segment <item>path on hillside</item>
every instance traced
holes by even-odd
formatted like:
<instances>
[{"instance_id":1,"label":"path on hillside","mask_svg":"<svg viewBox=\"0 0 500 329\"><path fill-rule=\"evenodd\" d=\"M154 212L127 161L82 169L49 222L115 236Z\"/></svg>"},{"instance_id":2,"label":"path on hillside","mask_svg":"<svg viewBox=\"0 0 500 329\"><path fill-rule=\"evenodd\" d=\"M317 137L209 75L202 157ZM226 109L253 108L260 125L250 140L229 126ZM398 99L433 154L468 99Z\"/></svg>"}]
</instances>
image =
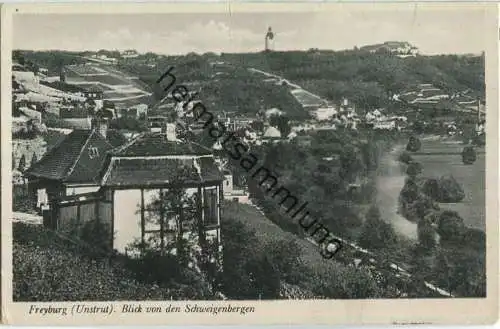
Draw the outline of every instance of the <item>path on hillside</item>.
<instances>
[{"instance_id":1,"label":"path on hillside","mask_svg":"<svg viewBox=\"0 0 500 329\"><path fill-rule=\"evenodd\" d=\"M268 77L278 79L284 82L289 86L295 88L294 90L300 90L305 93L310 95L310 96L318 99L322 101L326 102L326 100L320 96L304 89L304 88L296 84L291 82L287 79L281 76L254 68L248 68L249 71L259 73ZM293 95L291 91L289 92Z\"/></svg>"}]
</instances>

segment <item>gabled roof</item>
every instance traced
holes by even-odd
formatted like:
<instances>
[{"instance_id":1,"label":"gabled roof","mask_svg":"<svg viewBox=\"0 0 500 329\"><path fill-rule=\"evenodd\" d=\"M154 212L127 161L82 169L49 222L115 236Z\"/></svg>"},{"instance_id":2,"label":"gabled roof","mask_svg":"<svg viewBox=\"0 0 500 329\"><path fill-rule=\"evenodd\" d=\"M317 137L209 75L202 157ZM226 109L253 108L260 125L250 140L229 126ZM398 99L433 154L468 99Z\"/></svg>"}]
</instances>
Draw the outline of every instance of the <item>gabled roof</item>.
<instances>
[{"instance_id":1,"label":"gabled roof","mask_svg":"<svg viewBox=\"0 0 500 329\"><path fill-rule=\"evenodd\" d=\"M103 174L102 182L102 186L157 186L167 185L175 180L182 181L182 184L197 184L209 182L219 182L223 180L224 176L217 166L213 157L207 157L182 159L165 157L159 158L117 158L113 157L107 169Z\"/></svg>"},{"instance_id":2,"label":"gabled roof","mask_svg":"<svg viewBox=\"0 0 500 329\"><path fill-rule=\"evenodd\" d=\"M107 152L112 149L124 143L125 139L122 135L115 131L109 130L107 140L103 137L95 130L74 130L52 148L35 164L27 170L26 175L34 177L64 182L85 183L95 183L101 168Z\"/></svg>"},{"instance_id":3,"label":"gabled roof","mask_svg":"<svg viewBox=\"0 0 500 329\"><path fill-rule=\"evenodd\" d=\"M101 185L106 186L158 186L167 185L178 179L181 171L184 171L181 178L184 184L198 184L206 182L218 182L223 180L223 176L214 160L212 150L191 141L173 141L168 139L166 134L158 133L144 133L125 145L109 152L106 166L102 172Z\"/></svg>"},{"instance_id":4,"label":"gabled roof","mask_svg":"<svg viewBox=\"0 0 500 329\"><path fill-rule=\"evenodd\" d=\"M172 141L168 140L166 134L149 132L141 135L136 138L129 143L117 149L112 152L112 156L129 157L167 156L170 155L211 155L212 151L208 148L194 142L188 141Z\"/></svg>"}]
</instances>

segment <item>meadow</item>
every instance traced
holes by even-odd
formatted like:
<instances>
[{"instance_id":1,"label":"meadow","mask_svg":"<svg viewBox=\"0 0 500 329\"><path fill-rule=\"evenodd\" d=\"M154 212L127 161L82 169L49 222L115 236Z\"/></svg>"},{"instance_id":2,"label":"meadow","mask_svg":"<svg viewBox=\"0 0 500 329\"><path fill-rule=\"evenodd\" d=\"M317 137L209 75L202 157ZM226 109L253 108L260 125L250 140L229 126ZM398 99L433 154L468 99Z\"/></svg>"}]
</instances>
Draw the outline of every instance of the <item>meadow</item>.
<instances>
[{"instance_id":1,"label":"meadow","mask_svg":"<svg viewBox=\"0 0 500 329\"><path fill-rule=\"evenodd\" d=\"M465 198L461 203L440 204L440 208L457 211L464 219L465 225L485 231L485 186L486 182L485 171L485 157L484 148L477 148L477 160L471 165L467 165L463 164L460 153L465 146L457 142L450 140L428 139L430 140L422 140L422 146L420 152L411 156L423 165L423 176L430 177L439 177L445 175L452 175L460 184L463 188L465 193ZM418 153L432 153L430 154L418 154Z\"/></svg>"}]
</instances>

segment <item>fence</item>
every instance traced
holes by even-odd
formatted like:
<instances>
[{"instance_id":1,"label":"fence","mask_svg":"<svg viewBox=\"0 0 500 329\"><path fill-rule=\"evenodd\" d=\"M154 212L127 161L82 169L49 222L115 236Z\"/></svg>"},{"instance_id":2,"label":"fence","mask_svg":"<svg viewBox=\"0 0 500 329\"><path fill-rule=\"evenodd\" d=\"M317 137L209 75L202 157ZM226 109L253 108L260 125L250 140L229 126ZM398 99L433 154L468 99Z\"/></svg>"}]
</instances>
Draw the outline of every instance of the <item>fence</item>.
<instances>
[{"instance_id":1,"label":"fence","mask_svg":"<svg viewBox=\"0 0 500 329\"><path fill-rule=\"evenodd\" d=\"M44 226L58 232L58 234L73 238L78 238L82 236L82 231L88 223L96 222L101 224L106 228L112 228L112 204L105 201L102 193L95 192L73 196L66 196L52 201L50 209L44 213ZM113 237L112 231L110 231L109 236L95 237L92 238L101 239L111 246Z\"/></svg>"}]
</instances>

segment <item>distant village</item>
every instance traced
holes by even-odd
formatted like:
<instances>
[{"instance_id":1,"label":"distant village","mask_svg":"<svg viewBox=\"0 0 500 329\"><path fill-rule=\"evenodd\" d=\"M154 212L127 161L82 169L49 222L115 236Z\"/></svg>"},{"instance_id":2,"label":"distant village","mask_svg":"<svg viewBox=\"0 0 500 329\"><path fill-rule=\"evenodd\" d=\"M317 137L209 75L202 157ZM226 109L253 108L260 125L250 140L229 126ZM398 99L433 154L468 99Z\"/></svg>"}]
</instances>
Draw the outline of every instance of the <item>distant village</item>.
<instances>
[{"instance_id":1,"label":"distant village","mask_svg":"<svg viewBox=\"0 0 500 329\"><path fill-rule=\"evenodd\" d=\"M232 200L244 203L250 203L247 186L235 183L230 169L225 166L225 161L217 155L222 146L216 142L211 149L183 139L169 121L168 112L182 113L183 104L177 104L169 97L159 105L150 101L152 95L137 79L117 70L114 65L118 59L97 53L87 57L84 64L66 65L58 72L51 72L42 66L34 70L15 60L12 66L12 115L13 173L14 193L33 201L39 214L49 213L47 221L59 221L48 225L56 226L73 216L99 217L111 222L117 216L141 222L141 230L133 232L122 230L113 245L123 252L131 238L143 238L147 229L144 223L144 211L137 213L136 203L144 210L152 191L161 191L166 185L162 173L168 176L167 169L187 164L178 159L188 159L188 167L195 174L188 184L193 193L199 192L205 196L202 200L209 229L208 234L219 240L220 199ZM383 108L367 110L356 105L346 98L334 103L309 92L287 80L262 71L264 84L288 85L290 92L309 114L309 118L301 121L289 120L284 108L260 108L254 116L224 111L218 113L220 121L239 135L247 144L286 143L294 142L304 145L311 144L311 134L322 131L370 129L374 130L403 131L410 127L414 113L428 109L439 102L452 101L465 111L478 113L479 119L476 129L478 135L484 134L484 106L466 92L451 95L430 84L423 84L399 94L392 95L392 100L409 109L397 115ZM381 45L360 48L370 52L386 51L395 52L403 56L416 56L417 49L408 44L385 43ZM128 127L112 126L112 122L125 118L132 122L145 122L143 131ZM449 135L461 133L452 120L444 123ZM120 53L121 58L133 60L140 56L134 49ZM191 107L199 100L193 100L187 107ZM112 222L115 229L121 224ZM200 132L203 127L193 127Z\"/></svg>"}]
</instances>

